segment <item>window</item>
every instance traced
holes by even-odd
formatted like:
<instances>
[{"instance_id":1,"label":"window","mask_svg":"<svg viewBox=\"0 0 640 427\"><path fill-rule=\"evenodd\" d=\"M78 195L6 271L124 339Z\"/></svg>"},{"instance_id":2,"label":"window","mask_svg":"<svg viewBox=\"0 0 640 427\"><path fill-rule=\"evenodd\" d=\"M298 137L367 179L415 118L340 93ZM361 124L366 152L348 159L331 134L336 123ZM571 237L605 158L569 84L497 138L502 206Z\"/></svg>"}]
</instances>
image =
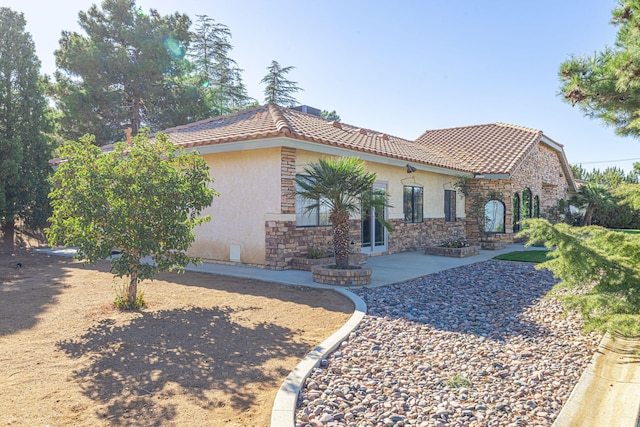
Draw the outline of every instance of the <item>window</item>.
<instances>
[{"instance_id":1,"label":"window","mask_svg":"<svg viewBox=\"0 0 640 427\"><path fill-rule=\"evenodd\" d=\"M533 214L533 210L532 194L530 188L524 188L522 191L522 217L526 219L527 218L531 218Z\"/></svg>"},{"instance_id":2,"label":"window","mask_svg":"<svg viewBox=\"0 0 640 427\"><path fill-rule=\"evenodd\" d=\"M539 204L539 197L536 195L533 200L533 216L534 218L538 218L540 217Z\"/></svg>"},{"instance_id":3,"label":"window","mask_svg":"<svg viewBox=\"0 0 640 427\"><path fill-rule=\"evenodd\" d=\"M456 212L456 191L450 190L445 190L444 208L445 214L445 222L455 222L457 217Z\"/></svg>"},{"instance_id":4,"label":"window","mask_svg":"<svg viewBox=\"0 0 640 427\"><path fill-rule=\"evenodd\" d=\"M296 209L296 226L322 226L331 225L329 218L330 213L327 204L321 202L319 208L308 210L307 207L317 203L316 201L307 199L296 193L296 201L295 205ZM300 188L296 184L296 189Z\"/></svg>"},{"instance_id":5,"label":"window","mask_svg":"<svg viewBox=\"0 0 640 427\"><path fill-rule=\"evenodd\" d=\"M423 220L423 188L415 186L404 186L403 200L405 223L421 223Z\"/></svg>"},{"instance_id":6,"label":"window","mask_svg":"<svg viewBox=\"0 0 640 427\"><path fill-rule=\"evenodd\" d=\"M515 233L520 231L521 212L520 195L516 192L513 197L512 204L513 232Z\"/></svg>"},{"instance_id":7,"label":"window","mask_svg":"<svg viewBox=\"0 0 640 427\"><path fill-rule=\"evenodd\" d=\"M504 203L498 200L490 200L485 206L485 220L484 229L486 233L505 233L505 207Z\"/></svg>"}]
</instances>

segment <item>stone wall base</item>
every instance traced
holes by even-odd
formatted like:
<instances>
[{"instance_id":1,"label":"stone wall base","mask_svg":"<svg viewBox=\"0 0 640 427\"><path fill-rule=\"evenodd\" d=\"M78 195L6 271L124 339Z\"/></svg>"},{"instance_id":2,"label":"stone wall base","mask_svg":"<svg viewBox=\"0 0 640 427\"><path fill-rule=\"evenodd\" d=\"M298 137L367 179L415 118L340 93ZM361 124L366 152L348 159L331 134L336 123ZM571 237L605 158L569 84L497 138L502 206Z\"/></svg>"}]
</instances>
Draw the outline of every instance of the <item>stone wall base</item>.
<instances>
[{"instance_id":1,"label":"stone wall base","mask_svg":"<svg viewBox=\"0 0 640 427\"><path fill-rule=\"evenodd\" d=\"M368 267L355 267L351 269L339 269L331 268L328 266L325 265L321 266L312 266L312 280L317 283L338 286L361 286L369 284L371 281L372 268Z\"/></svg>"},{"instance_id":2,"label":"stone wall base","mask_svg":"<svg viewBox=\"0 0 640 427\"><path fill-rule=\"evenodd\" d=\"M460 258L478 255L480 250L480 246L472 246L457 248L442 247L436 246L431 247L427 247L425 250L425 255L445 256L450 257L456 257Z\"/></svg>"}]
</instances>

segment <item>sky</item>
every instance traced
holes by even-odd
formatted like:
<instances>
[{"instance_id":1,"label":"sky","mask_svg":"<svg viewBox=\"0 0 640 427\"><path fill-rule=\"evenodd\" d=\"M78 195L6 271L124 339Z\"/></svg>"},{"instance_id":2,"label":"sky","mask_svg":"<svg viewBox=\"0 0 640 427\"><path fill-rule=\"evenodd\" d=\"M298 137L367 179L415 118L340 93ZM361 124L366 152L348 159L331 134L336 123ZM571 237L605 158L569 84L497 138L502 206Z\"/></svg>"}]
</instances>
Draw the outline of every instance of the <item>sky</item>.
<instances>
[{"instance_id":1,"label":"sky","mask_svg":"<svg viewBox=\"0 0 640 427\"><path fill-rule=\"evenodd\" d=\"M145 11L155 9L163 15L179 12L189 15L194 23L197 15L205 15L230 28L233 48L230 55L244 71L242 75L250 96L264 103L264 87L259 83L273 59L283 66L295 66L288 76L304 90L296 95L300 103L325 110L336 110L344 123L413 140L427 130L501 122L542 130L546 136L563 145L570 164L582 164L587 170L618 166L629 172L640 159L640 140L616 136L613 129L585 116L577 109L561 100L558 73L560 64L572 55L590 55L614 43L617 29L609 23L616 0L457 0L323 0L205 0L139 0L135 3ZM45 7L41 0L0 0L0 5L24 13L44 73L51 75L55 72L54 54L62 31L81 31L77 23L78 12L88 10L95 0L64 0Z\"/></svg>"}]
</instances>

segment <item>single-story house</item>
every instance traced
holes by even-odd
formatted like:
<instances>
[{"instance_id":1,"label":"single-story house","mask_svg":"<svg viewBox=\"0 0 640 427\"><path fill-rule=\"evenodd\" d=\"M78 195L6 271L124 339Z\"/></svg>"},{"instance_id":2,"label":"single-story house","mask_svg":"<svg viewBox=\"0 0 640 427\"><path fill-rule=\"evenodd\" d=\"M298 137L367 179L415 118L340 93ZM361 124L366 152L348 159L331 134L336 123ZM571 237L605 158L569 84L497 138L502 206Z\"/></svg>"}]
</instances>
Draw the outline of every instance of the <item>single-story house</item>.
<instances>
[{"instance_id":1,"label":"single-story house","mask_svg":"<svg viewBox=\"0 0 640 427\"><path fill-rule=\"evenodd\" d=\"M289 269L292 257L305 255L310 250L331 252L332 233L326 212L305 210L305 201L296 195L294 176L302 173L305 166L323 156L356 156L365 161L367 169L376 173L378 180L374 186L389 192L391 206L383 212L364 212L352 221L352 251L373 255L415 250L462 238L478 238L467 215L468 203L454 184L462 177L477 188L498 190L503 199L491 203L491 233L503 239L511 239L523 214L522 205L527 216L542 215L576 189L562 146L539 131L501 123L428 131L414 141L399 138L381 132L323 119L318 110L308 107L286 108L270 104L165 130L175 144L198 151L205 159L215 180L213 187L221 194L204 213L212 216L212 221L198 227L190 254L208 260L256 265L271 269ZM382 214L393 226L393 232L387 232L375 218Z\"/></svg>"}]
</instances>

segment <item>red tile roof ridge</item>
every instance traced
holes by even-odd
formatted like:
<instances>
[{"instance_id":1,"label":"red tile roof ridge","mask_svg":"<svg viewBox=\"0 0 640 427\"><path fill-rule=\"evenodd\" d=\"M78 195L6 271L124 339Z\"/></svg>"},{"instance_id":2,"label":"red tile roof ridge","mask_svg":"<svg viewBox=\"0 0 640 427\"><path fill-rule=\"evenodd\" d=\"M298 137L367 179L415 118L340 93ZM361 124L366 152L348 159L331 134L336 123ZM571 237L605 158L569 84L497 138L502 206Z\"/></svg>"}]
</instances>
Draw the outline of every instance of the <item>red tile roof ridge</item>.
<instances>
[{"instance_id":1,"label":"red tile roof ridge","mask_svg":"<svg viewBox=\"0 0 640 427\"><path fill-rule=\"evenodd\" d=\"M292 132L290 127L284 116L280 110L280 107L275 104L268 104L268 109L277 130L285 134L291 134Z\"/></svg>"},{"instance_id":2,"label":"red tile roof ridge","mask_svg":"<svg viewBox=\"0 0 640 427\"><path fill-rule=\"evenodd\" d=\"M369 135L381 138L386 140L389 139L394 139L399 140L410 143L414 143L416 141L388 134L384 132L378 131L360 126L353 125L340 121L336 123L339 123L343 131L345 127L355 132L359 132L361 130L365 131ZM330 120L310 113L305 113L299 110L295 110L291 108L283 107L278 107L278 108L287 110L288 113L303 115L308 117L326 122L328 125L333 126L334 120Z\"/></svg>"},{"instance_id":3,"label":"red tile roof ridge","mask_svg":"<svg viewBox=\"0 0 640 427\"><path fill-rule=\"evenodd\" d=\"M450 127L443 128L429 129L423 132L423 135L430 132L445 131L449 131L459 129L464 129L475 128L484 127L495 126L498 124L496 123L485 123L487 124L466 125Z\"/></svg>"},{"instance_id":4,"label":"red tile roof ridge","mask_svg":"<svg viewBox=\"0 0 640 427\"><path fill-rule=\"evenodd\" d=\"M523 126L510 124L501 122L496 122L495 125L503 127L507 127L511 128L525 131L530 132L542 134L542 131L540 130L535 129Z\"/></svg>"},{"instance_id":5,"label":"red tile roof ridge","mask_svg":"<svg viewBox=\"0 0 640 427\"><path fill-rule=\"evenodd\" d=\"M266 107L266 105L251 108L246 110L242 110L230 113L224 115L216 116L204 119L198 121L176 126L169 128L163 129L157 133L167 133L181 130L199 126L201 125L218 121L222 121L230 118L240 116L238 115L252 114L255 112L260 112L260 110L264 110Z\"/></svg>"}]
</instances>

